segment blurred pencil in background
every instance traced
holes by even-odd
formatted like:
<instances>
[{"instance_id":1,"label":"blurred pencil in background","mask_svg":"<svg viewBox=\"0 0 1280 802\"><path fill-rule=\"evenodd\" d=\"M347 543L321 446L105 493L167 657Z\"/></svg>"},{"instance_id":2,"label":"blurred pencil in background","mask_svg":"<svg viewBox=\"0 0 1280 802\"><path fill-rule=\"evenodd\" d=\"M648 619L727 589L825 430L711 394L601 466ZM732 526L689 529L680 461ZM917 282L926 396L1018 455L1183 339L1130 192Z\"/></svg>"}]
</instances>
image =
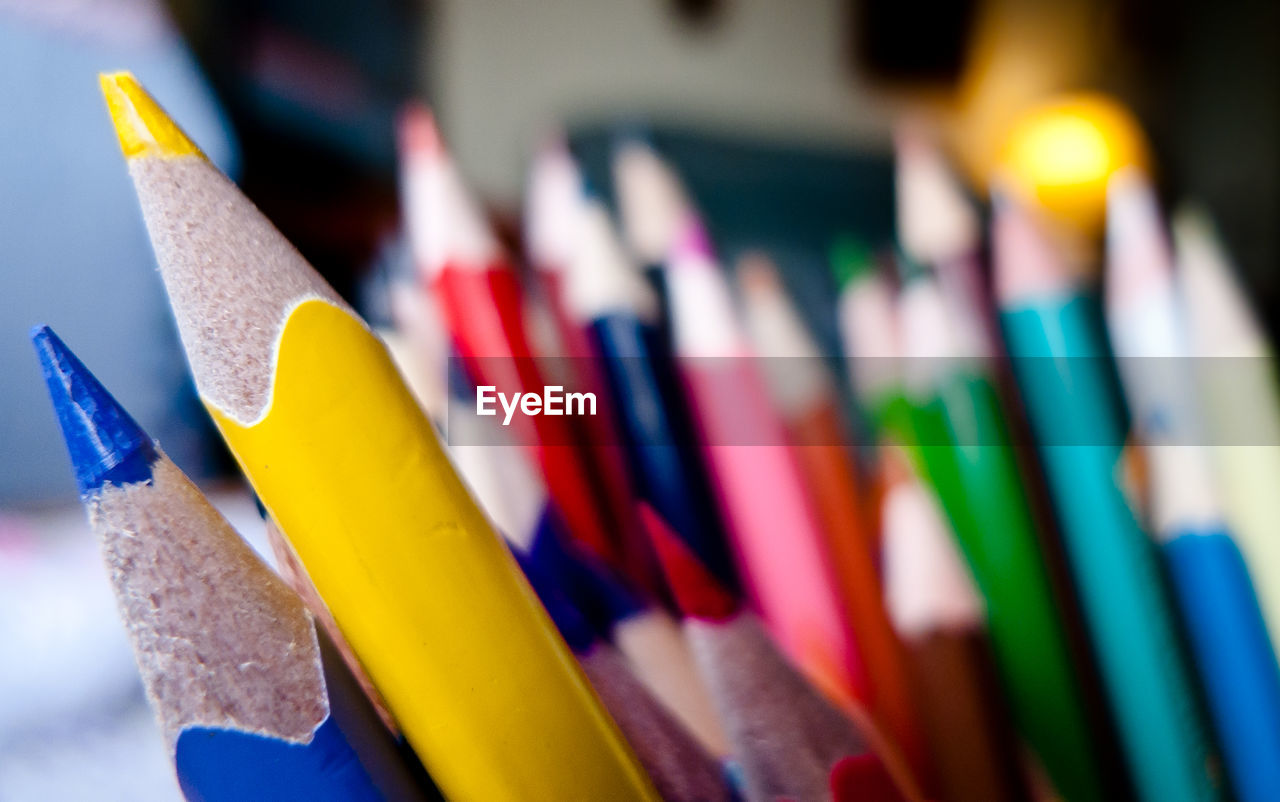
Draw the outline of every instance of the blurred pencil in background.
<instances>
[{"instance_id":1,"label":"blurred pencil in background","mask_svg":"<svg viewBox=\"0 0 1280 802\"><path fill-rule=\"evenodd\" d=\"M896 445L885 448L884 469L888 474L884 503L886 598L895 627L906 643L910 656L910 674L919 697L944 799L960 800L1020 800L1029 798L1020 758L985 637L982 605L936 501L913 475L907 457Z\"/></svg>"},{"instance_id":2,"label":"blurred pencil in background","mask_svg":"<svg viewBox=\"0 0 1280 802\"><path fill-rule=\"evenodd\" d=\"M868 508L878 500L865 486L854 464L834 385L818 349L789 300L774 268L762 254L749 254L740 258L737 269L746 326L772 400L783 420L807 488L825 533L826 557L839 584L860 655L866 667L868 686L867 704L918 768L929 764L910 690L900 644L891 628L884 607L882 585L876 566L878 549L872 528L880 518Z\"/></svg>"},{"instance_id":3,"label":"blurred pencil in background","mask_svg":"<svg viewBox=\"0 0 1280 802\"><path fill-rule=\"evenodd\" d=\"M935 490L984 595L993 644L1020 728L1066 796L1106 796L1109 780L1104 776L1066 638L1061 602L1051 584L1011 444L1009 430L991 376L993 353L974 310L962 311L963 297L946 293L940 280L925 267L904 281L898 315L905 361L903 381L911 413L912 442L919 469ZM1053 694L1041 692L1046 681L1056 686Z\"/></svg>"},{"instance_id":4,"label":"blurred pencil in background","mask_svg":"<svg viewBox=\"0 0 1280 802\"><path fill-rule=\"evenodd\" d=\"M1264 800L1280 793L1280 767L1267 756L1280 752L1280 670L1259 609L1253 582L1225 520L1204 437L1190 363L1184 312L1175 290L1172 258L1153 191L1136 168L1114 174L1108 188L1107 249L1107 322L1134 425L1149 465L1152 531L1163 552L1233 789L1241 799Z\"/></svg>"},{"instance_id":5,"label":"blurred pencil in background","mask_svg":"<svg viewBox=\"0 0 1280 802\"><path fill-rule=\"evenodd\" d=\"M525 306L515 272L468 193L442 143L429 112L419 107L408 111L403 121L404 177L412 224L409 230L422 283L432 286L454 341L473 376L505 393L539 391L546 384L527 334ZM602 474L592 468L585 451L578 447L568 422L549 416L538 416L521 424L522 441L536 453L551 494L574 537L638 586L656 592L654 569L633 511L625 499L617 499L601 484Z\"/></svg>"},{"instance_id":6,"label":"blurred pencil in background","mask_svg":"<svg viewBox=\"0 0 1280 802\"><path fill-rule=\"evenodd\" d=\"M880 742L874 752L868 748L863 731L813 689L785 660L741 598L719 582L677 535L660 525L650 528L665 573L685 617L684 627L734 749L734 758L742 773L741 783L747 800L783 798L824 799L843 763L851 759L860 761L872 777L887 772L891 782L867 781L873 787L894 789L890 798L923 799L905 764L894 754L893 745Z\"/></svg>"},{"instance_id":7,"label":"blurred pencil in background","mask_svg":"<svg viewBox=\"0 0 1280 802\"><path fill-rule=\"evenodd\" d=\"M1003 194L997 198L994 227L996 291L1008 345L1062 529L1065 545L1127 762L1140 799L1216 799L1222 796L1214 755L1153 547L1117 483L1124 432L1096 302L1079 287L1027 208L1018 201Z\"/></svg>"},{"instance_id":8,"label":"blurred pencil in background","mask_svg":"<svg viewBox=\"0 0 1280 802\"><path fill-rule=\"evenodd\" d=\"M1280 641L1280 543L1274 535L1280 516L1280 499L1271 489L1269 478L1280 472L1280 403L1273 349L1239 285L1230 262L1205 211L1191 208L1175 214L1172 225L1181 303L1186 311L1186 336L1193 361L1197 398L1204 417L1205 439L1214 467L1225 514L1248 562L1273 644Z\"/></svg>"},{"instance_id":9,"label":"blurred pencil in background","mask_svg":"<svg viewBox=\"0 0 1280 802\"><path fill-rule=\"evenodd\" d=\"M824 556L822 535L787 446L761 380L747 360L750 350L737 322L727 284L714 261L701 223L690 217L672 247L665 268L671 309L674 350L721 508L750 595L783 648L828 693L845 700L866 699L866 678L847 624L846 614ZM785 542L776 536L781 530L792 534Z\"/></svg>"}]
</instances>

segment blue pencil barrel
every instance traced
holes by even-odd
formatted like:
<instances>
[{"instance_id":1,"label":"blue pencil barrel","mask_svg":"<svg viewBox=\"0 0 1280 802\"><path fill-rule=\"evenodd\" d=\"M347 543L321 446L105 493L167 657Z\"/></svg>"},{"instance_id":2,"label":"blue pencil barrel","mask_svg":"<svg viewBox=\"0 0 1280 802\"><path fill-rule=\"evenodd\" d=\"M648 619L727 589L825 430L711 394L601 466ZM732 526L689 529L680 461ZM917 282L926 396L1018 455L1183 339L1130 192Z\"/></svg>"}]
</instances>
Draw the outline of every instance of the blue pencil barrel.
<instances>
[{"instance_id":1,"label":"blue pencil barrel","mask_svg":"<svg viewBox=\"0 0 1280 802\"><path fill-rule=\"evenodd\" d=\"M314 732L310 743L298 744L254 733L219 728L191 727L179 734L175 749L175 761L179 783L185 796L192 802L239 802L246 799L303 800L339 800L354 802L374 802L382 799L350 745L334 720L330 717Z\"/></svg>"},{"instance_id":2,"label":"blue pencil barrel","mask_svg":"<svg viewBox=\"0 0 1280 802\"><path fill-rule=\"evenodd\" d=\"M712 495L696 469L698 461L690 433L681 429L671 396L670 377L664 377L664 358L657 334L632 314L620 313L601 316L592 323L591 334L601 358L611 397L616 401L626 451L641 497L726 585L736 586L735 576L718 520L709 503Z\"/></svg>"},{"instance_id":3,"label":"blue pencil barrel","mask_svg":"<svg viewBox=\"0 0 1280 802\"><path fill-rule=\"evenodd\" d=\"M1167 542L1162 549L1179 601L1186 629L1210 703L1210 709L1234 791L1242 802L1261 802L1280 799L1280 672L1245 563L1234 542L1224 531L1188 532Z\"/></svg>"}]
</instances>

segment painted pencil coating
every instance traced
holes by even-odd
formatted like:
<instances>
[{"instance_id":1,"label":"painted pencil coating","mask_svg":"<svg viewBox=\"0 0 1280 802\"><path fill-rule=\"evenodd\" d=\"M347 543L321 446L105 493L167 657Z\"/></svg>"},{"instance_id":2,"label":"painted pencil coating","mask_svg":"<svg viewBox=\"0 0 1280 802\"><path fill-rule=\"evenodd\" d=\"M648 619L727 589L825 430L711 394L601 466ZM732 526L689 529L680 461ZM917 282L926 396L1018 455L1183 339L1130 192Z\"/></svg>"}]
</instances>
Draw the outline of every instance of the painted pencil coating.
<instances>
[{"instance_id":1,"label":"painted pencil coating","mask_svg":"<svg viewBox=\"0 0 1280 802\"><path fill-rule=\"evenodd\" d=\"M944 797L949 800L979 802L1027 799L1016 749L982 629L983 608L934 496L906 469L906 458L891 445L883 449L888 485L884 509L886 595L891 614L911 656L911 676L920 699Z\"/></svg>"},{"instance_id":2,"label":"painted pencil coating","mask_svg":"<svg viewBox=\"0 0 1280 802\"><path fill-rule=\"evenodd\" d=\"M263 217L203 158L175 154L158 160L145 153L129 160L199 390L240 465L287 537L410 741L447 797L460 799L601 798L653 799L655 792L608 715L604 712L512 560L459 481L428 422L400 378L384 347L311 270ZM247 286L196 284L188 251L210 234L208 223L231 223L238 214L258 238L228 253L238 236L225 236L199 265L201 279L234 263ZM215 338L237 330L259 350L237 351ZM185 193L185 205L170 209L154 191ZM266 337L235 316L253 311L269 319L254 321ZM202 327L191 318L207 308L221 315ZM163 183L165 170L183 171L184 182ZM280 276L264 276L260 249ZM116 113L116 127L130 128L136 120ZM168 214L185 215L176 229ZM133 83L130 76L112 76L116 83ZM265 295L279 308L262 307Z\"/></svg>"},{"instance_id":3,"label":"painted pencil coating","mask_svg":"<svg viewBox=\"0 0 1280 802\"><path fill-rule=\"evenodd\" d=\"M745 324L762 364L764 380L782 419L807 490L825 534L828 559L844 599L859 656L867 670L869 697L863 700L899 745L921 779L930 777L928 754L908 687L902 649L885 613L881 580L876 567L877 545L869 528L876 518L868 509L871 494L856 471L846 439L833 380L813 340L767 256L751 254L739 258L738 273Z\"/></svg>"},{"instance_id":4,"label":"painted pencil coating","mask_svg":"<svg viewBox=\"0 0 1280 802\"><path fill-rule=\"evenodd\" d=\"M1186 531L1168 542L1162 550L1181 604L1187 634L1199 665L1234 791L1242 801L1253 802L1275 799L1280 788L1280 762L1274 758L1280 751L1280 733L1274 712L1280 708L1280 684L1277 680L1276 658L1272 650L1245 562L1230 535L1222 530Z\"/></svg>"},{"instance_id":5,"label":"painted pencil coating","mask_svg":"<svg viewBox=\"0 0 1280 802\"><path fill-rule=\"evenodd\" d=\"M645 502L677 532L725 584L737 585L719 523L714 514L695 494L704 484L702 477L694 473L698 465L677 433L669 412L674 403L667 396L657 374L660 368L652 345L657 335L631 314L613 313L596 318L589 329L599 350L606 358L603 365L615 398L638 488Z\"/></svg>"},{"instance_id":6,"label":"painted pencil coating","mask_svg":"<svg viewBox=\"0 0 1280 802\"><path fill-rule=\"evenodd\" d=\"M1186 309L1190 344L1197 375L1197 388L1215 472L1227 520L1253 577L1273 644L1280 643L1280 538L1274 536L1280 524L1280 495L1274 492L1274 478L1280 475L1280 389L1273 350L1233 273L1231 263L1206 214L1189 208L1174 216L1173 233L1177 256L1180 297Z\"/></svg>"},{"instance_id":7,"label":"painted pencil coating","mask_svg":"<svg viewBox=\"0 0 1280 802\"><path fill-rule=\"evenodd\" d=\"M708 461L750 589L770 628L786 649L824 689L845 698L865 697L866 680L843 617L843 603L839 600L821 548L821 537L798 478L796 461L786 445L725 445L744 430L735 422L747 421L748 431L761 432L759 426L770 413L759 398L745 398L737 389L743 386L759 391L746 364L724 364L708 372L685 371L686 386L697 401ZM781 432L766 431L758 436L782 439ZM790 531L792 536L783 544L776 533Z\"/></svg>"},{"instance_id":8,"label":"painted pencil coating","mask_svg":"<svg viewBox=\"0 0 1280 802\"><path fill-rule=\"evenodd\" d=\"M472 503L377 340L349 315L322 301L308 301L293 310L281 334L272 408L265 419L247 428L211 407L211 413L246 473L286 534L293 532L295 549L408 736L447 795L492 799L605 791L647 797L648 784L613 726L573 667L524 584L515 580L509 556ZM349 420L347 434L338 441L319 442L314 428L337 410L383 410L376 420ZM365 583L351 577L351 565L378 566ZM380 540L351 539L352 531L384 532ZM494 738L494 722L503 722L506 739ZM579 765L561 760L569 753L584 761Z\"/></svg>"},{"instance_id":9,"label":"painted pencil coating","mask_svg":"<svg viewBox=\"0 0 1280 802\"><path fill-rule=\"evenodd\" d=\"M1104 353L1095 304L1083 294L1024 300L1003 310L1002 320L1013 355L1023 357L1014 364L1033 427L1042 443L1039 451L1063 530L1065 543L1121 740L1140 796L1147 801L1220 799L1211 750L1198 715L1195 692L1178 643L1154 551L1116 482L1122 441L1111 379L1100 360ZM1052 361L1033 357L1060 357Z\"/></svg>"},{"instance_id":10,"label":"painted pencil coating","mask_svg":"<svg viewBox=\"0 0 1280 802\"><path fill-rule=\"evenodd\" d=\"M1107 794L1068 646L1064 623L1040 546L998 395L982 359L989 349L974 316L960 313L965 297L930 275L920 275L903 290L901 315L907 353L913 364L910 419L916 446L911 453L937 494L984 599L993 650L1020 730L1067 798L1100 798Z\"/></svg>"}]
</instances>

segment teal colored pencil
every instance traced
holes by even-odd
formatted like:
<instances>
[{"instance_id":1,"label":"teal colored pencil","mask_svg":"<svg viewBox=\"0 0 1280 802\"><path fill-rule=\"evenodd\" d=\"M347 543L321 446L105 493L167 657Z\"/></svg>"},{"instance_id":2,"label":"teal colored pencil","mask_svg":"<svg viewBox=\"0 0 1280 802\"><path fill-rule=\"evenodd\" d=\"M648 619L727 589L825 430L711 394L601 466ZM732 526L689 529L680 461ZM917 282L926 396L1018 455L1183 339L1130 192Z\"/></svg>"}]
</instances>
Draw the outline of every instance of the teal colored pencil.
<instances>
[{"instance_id":1,"label":"teal colored pencil","mask_svg":"<svg viewBox=\"0 0 1280 802\"><path fill-rule=\"evenodd\" d=\"M1218 763L1207 737L1189 667L1181 649L1153 543L1142 530L1117 482L1123 439L1122 420L1096 302L1076 288L1027 213L1005 200L997 202L995 223L996 287L1005 335L1060 524L1065 547L1120 738L1139 798L1147 802L1192 802L1224 798L1218 779Z\"/></svg>"},{"instance_id":2,"label":"teal colored pencil","mask_svg":"<svg viewBox=\"0 0 1280 802\"><path fill-rule=\"evenodd\" d=\"M1069 649L1065 626L1045 562L995 387L987 373L993 350L973 316L954 308L965 300L945 292L935 277L926 272L906 282L900 301L909 387L916 458L939 498L986 602L988 629L1006 693L1019 728L1060 793L1069 800L1100 800L1114 797L1115 779L1106 775Z\"/></svg>"}]
</instances>

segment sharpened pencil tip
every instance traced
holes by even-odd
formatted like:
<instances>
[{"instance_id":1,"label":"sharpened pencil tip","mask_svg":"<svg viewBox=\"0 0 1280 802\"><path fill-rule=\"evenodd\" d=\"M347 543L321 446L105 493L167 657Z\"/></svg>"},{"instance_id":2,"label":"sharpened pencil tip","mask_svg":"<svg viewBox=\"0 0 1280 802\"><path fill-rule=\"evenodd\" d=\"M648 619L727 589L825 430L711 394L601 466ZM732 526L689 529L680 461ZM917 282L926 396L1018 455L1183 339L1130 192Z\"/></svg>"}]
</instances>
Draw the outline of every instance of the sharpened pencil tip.
<instances>
[{"instance_id":1,"label":"sharpened pencil tip","mask_svg":"<svg viewBox=\"0 0 1280 802\"><path fill-rule=\"evenodd\" d=\"M100 85L119 140L126 159L148 156L167 158L204 155L164 110L146 91L129 71L99 74Z\"/></svg>"},{"instance_id":2,"label":"sharpened pencil tip","mask_svg":"<svg viewBox=\"0 0 1280 802\"><path fill-rule=\"evenodd\" d=\"M713 621L727 619L739 609L738 600L711 571L685 542L646 504L640 507L641 518L649 535L658 559L678 606L685 615Z\"/></svg>"},{"instance_id":3,"label":"sharpened pencil tip","mask_svg":"<svg viewBox=\"0 0 1280 802\"><path fill-rule=\"evenodd\" d=\"M692 256L705 260L714 260L714 250L710 237L702 220L695 213L688 213L682 227L673 244L672 253L684 256Z\"/></svg>"},{"instance_id":4,"label":"sharpened pencil tip","mask_svg":"<svg viewBox=\"0 0 1280 802\"><path fill-rule=\"evenodd\" d=\"M120 485L150 480L151 466L158 454L149 437L48 326L36 326L31 333L56 415L69 451L81 496L86 496L108 483Z\"/></svg>"},{"instance_id":5,"label":"sharpened pencil tip","mask_svg":"<svg viewBox=\"0 0 1280 802\"><path fill-rule=\"evenodd\" d=\"M406 153L414 156L439 158L445 154L445 147L432 111L423 103L410 103L401 110L398 122L398 133L402 150Z\"/></svg>"}]
</instances>

